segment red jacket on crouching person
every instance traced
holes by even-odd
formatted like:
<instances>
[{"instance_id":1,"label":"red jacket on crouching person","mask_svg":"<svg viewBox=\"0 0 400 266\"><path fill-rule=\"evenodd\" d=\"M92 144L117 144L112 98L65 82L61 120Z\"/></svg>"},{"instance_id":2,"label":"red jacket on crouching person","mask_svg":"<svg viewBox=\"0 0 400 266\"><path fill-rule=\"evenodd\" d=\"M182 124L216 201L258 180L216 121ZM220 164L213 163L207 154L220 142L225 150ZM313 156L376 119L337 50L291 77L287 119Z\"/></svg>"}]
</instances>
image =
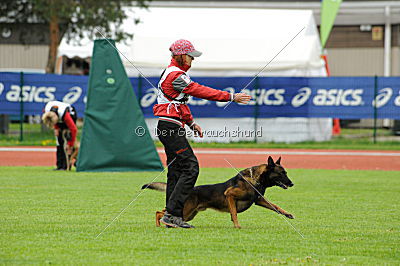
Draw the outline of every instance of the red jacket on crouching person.
<instances>
[{"instance_id":1,"label":"red jacket on crouching person","mask_svg":"<svg viewBox=\"0 0 400 266\"><path fill-rule=\"evenodd\" d=\"M193 117L187 103L189 96L193 96L199 98L208 100L225 102L233 100L233 94L223 91L204 86L192 81L186 71L191 67L187 65L180 66L176 60L172 57L170 65L166 68L161 77L158 87L158 96L157 100L158 104L154 105L153 110L155 116L159 116L161 120L173 121L176 120L183 127L186 123L189 127L193 125ZM170 120L171 118L175 120Z\"/></svg>"}]
</instances>

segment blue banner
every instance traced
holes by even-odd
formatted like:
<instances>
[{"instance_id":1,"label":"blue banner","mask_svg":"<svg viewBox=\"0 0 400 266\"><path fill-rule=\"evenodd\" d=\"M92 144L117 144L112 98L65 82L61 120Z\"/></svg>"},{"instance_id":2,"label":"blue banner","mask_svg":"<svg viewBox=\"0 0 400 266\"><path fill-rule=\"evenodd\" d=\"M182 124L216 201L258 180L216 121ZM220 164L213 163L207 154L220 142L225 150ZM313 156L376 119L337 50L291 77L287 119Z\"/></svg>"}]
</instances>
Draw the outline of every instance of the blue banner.
<instances>
[{"instance_id":1,"label":"blue banner","mask_svg":"<svg viewBox=\"0 0 400 266\"><path fill-rule=\"evenodd\" d=\"M377 118L400 119L400 77L259 77L249 84L253 77L226 77L222 78L210 77L195 77L194 81L214 88L230 92L238 92L242 90L252 96L251 102L247 105L239 105L233 102L226 107L227 103L207 101L202 99L192 98L189 103L194 117L219 117L223 118L250 117L270 118L275 117L325 117L347 119L356 119L373 118L376 112ZM25 115L41 114L46 102L56 100L67 102L72 104L77 108L79 118L84 116L88 76L82 76L42 74L25 74L0 72L0 114L19 115L21 110L20 94L22 94L23 103L22 108ZM130 78L132 85L142 107L145 118L153 117L152 108L157 99L157 91L149 82L156 85L159 78Z\"/></svg>"}]
</instances>

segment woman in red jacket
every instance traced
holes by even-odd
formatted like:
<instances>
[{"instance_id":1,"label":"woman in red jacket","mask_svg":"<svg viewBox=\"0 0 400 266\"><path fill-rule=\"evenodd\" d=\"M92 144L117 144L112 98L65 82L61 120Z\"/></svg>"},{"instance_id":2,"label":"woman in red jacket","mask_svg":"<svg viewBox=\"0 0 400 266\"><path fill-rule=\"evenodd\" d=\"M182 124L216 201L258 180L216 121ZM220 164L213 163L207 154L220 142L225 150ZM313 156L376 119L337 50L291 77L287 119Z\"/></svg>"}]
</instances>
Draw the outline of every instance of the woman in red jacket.
<instances>
[{"instance_id":1,"label":"woman in red jacket","mask_svg":"<svg viewBox=\"0 0 400 266\"><path fill-rule=\"evenodd\" d=\"M194 47L188 40L178 40L170 46L172 57L170 65L165 69L161 76L158 86L158 93L157 104L153 107L154 115L159 117L159 122L157 127L159 140L163 143L167 157L168 172L167 177L166 206L166 211L160 222L169 227L194 228L183 220L183 206L190 192L193 188L196 182L199 172L199 167L197 159L186 137L184 125L188 125L198 136L203 137L202 130L200 126L194 122L193 117L187 104L189 96L215 101L220 101L225 102L232 101L246 104L250 100L250 96L244 93L231 94L225 91L218 90L204 86L192 81L186 72L191 66L194 57L199 57L202 53L194 49Z\"/></svg>"}]
</instances>

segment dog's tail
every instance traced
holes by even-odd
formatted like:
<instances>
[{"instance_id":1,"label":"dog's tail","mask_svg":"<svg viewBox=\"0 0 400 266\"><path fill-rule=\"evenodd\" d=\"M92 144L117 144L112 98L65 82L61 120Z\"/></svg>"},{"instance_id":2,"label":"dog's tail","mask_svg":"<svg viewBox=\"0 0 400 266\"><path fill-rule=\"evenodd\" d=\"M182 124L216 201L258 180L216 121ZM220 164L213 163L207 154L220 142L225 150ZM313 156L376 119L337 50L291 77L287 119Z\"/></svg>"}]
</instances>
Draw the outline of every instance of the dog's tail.
<instances>
[{"instance_id":1,"label":"dog's tail","mask_svg":"<svg viewBox=\"0 0 400 266\"><path fill-rule=\"evenodd\" d=\"M166 191L166 188L167 184L163 182L155 182L151 183L145 184L142 186L142 189L151 189L159 191Z\"/></svg>"}]
</instances>

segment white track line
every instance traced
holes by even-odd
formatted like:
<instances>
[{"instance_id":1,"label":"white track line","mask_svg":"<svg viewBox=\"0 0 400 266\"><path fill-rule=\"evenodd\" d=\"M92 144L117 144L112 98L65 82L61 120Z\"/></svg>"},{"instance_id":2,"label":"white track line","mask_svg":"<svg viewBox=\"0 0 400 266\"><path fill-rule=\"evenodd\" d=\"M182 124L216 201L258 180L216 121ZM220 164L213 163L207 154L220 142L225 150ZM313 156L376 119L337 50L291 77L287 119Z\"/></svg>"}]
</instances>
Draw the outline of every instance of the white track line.
<instances>
[{"instance_id":1,"label":"white track line","mask_svg":"<svg viewBox=\"0 0 400 266\"><path fill-rule=\"evenodd\" d=\"M224 150L198 150L194 149L196 154L236 154L259 155L267 155L265 154L274 155L316 155L335 156L339 155L354 156L383 156L400 157L400 153L395 153L373 152L360 152L342 151L338 152L332 151L322 151L324 152L316 151L273 151L269 150L261 151L246 151ZM164 153L164 151L160 150L158 151Z\"/></svg>"},{"instance_id":2,"label":"white track line","mask_svg":"<svg viewBox=\"0 0 400 266\"><path fill-rule=\"evenodd\" d=\"M56 150L57 149L53 147L49 148L29 148L11 147L0 147L0 153L1 151L12 152L32 152L55 152Z\"/></svg>"},{"instance_id":3,"label":"white track line","mask_svg":"<svg viewBox=\"0 0 400 266\"><path fill-rule=\"evenodd\" d=\"M255 155L267 155L265 154L274 155L307 155L316 156L314 155L323 156L377 156L396 157L400 157L400 152L389 152L353 151L289 151L281 150L283 151L275 150L259 150L255 151L249 150L204 150L194 149L196 154L223 154L230 155L228 154ZM57 150L53 147L49 148L37 148L31 147L27 148L19 147L0 147L0 152L3 151L11 152L9 151L22 152L54 152ZM160 153L165 153L164 149L156 149Z\"/></svg>"}]
</instances>

